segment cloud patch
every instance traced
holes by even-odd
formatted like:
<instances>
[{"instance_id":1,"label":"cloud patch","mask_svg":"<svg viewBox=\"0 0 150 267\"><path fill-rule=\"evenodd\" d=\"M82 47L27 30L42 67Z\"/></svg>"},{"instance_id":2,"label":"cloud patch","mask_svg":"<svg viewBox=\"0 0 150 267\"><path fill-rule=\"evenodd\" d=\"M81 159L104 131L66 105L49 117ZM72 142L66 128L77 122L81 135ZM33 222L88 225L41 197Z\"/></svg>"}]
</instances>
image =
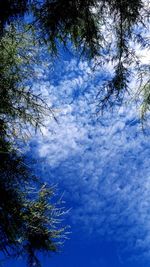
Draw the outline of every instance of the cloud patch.
<instances>
[{"instance_id":1,"label":"cloud patch","mask_svg":"<svg viewBox=\"0 0 150 267\"><path fill-rule=\"evenodd\" d=\"M42 86L44 94L50 96L50 103L56 113L58 120L58 124L52 120L45 121L46 126L43 130L44 134L36 139L36 147L32 150L45 160L44 171L50 172L52 182L57 183L65 189L66 200L73 202L73 208L71 214L71 218L72 224L81 226L87 234L92 235L96 234L103 238L120 242L126 242L127 246L143 251L149 255L150 227L150 163L149 154L150 144L149 135L142 132L141 125L139 121L137 109L135 103L125 104L111 112L106 111L103 116L95 117L95 95L99 85L109 72L99 69L94 73L88 63L84 62L77 63L76 59L69 62L61 62L59 66L55 65L55 74L53 83L49 81L49 76Z\"/></svg>"}]
</instances>

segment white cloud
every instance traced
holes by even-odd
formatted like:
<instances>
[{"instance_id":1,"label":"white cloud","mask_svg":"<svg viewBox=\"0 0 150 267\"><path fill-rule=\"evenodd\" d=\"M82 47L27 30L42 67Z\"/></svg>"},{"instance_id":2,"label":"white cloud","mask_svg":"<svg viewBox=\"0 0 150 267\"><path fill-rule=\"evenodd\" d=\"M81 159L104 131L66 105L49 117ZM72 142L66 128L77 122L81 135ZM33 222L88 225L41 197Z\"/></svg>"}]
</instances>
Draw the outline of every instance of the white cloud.
<instances>
[{"instance_id":1,"label":"white cloud","mask_svg":"<svg viewBox=\"0 0 150 267\"><path fill-rule=\"evenodd\" d=\"M67 62L63 63L63 69L59 64L59 72L57 72L58 65L55 70L57 74L55 78L56 82L50 84L48 80L42 85L45 95L50 94L51 103L56 112L59 123L58 124L52 120L46 122L47 126L44 133L43 137L38 136L36 151L38 151L40 157L45 157L47 168L51 173L51 181L58 183L66 189L66 198L75 203L71 216L72 223L76 224L80 223L89 234L97 233L101 238L105 235L106 238L121 242L125 240L128 245L140 248L147 253L149 252L150 228L150 215L149 211L150 203L150 181L149 136L143 134L138 120L137 107L133 104L125 105L121 107L113 112L106 112L103 117L97 119L93 114L95 104L92 104L99 81L103 76L101 71L93 73L86 62L81 62L79 65L74 59L69 63Z\"/></svg>"}]
</instances>

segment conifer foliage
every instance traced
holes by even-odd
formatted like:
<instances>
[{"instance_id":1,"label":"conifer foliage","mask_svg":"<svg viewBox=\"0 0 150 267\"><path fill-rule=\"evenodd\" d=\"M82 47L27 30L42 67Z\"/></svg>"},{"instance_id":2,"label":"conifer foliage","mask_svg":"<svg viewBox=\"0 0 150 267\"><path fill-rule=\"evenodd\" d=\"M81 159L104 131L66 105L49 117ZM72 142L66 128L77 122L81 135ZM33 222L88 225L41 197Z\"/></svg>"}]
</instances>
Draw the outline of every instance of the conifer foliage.
<instances>
[{"instance_id":1,"label":"conifer foliage","mask_svg":"<svg viewBox=\"0 0 150 267\"><path fill-rule=\"evenodd\" d=\"M60 246L60 242L64 240L64 236L66 231L62 224L62 216L65 212L60 201L57 202L53 200L54 194L53 189L49 186L43 183L35 176L33 174L32 170L27 163L27 159L17 151L13 149L11 144L7 141L6 137L5 124L1 119L0 124L1 129L0 146L0 234L1 238L0 243L0 250L7 257L17 258L18 257L25 256L29 266L41 266L38 256L39 252L43 253L56 252Z\"/></svg>"},{"instance_id":2,"label":"conifer foliage","mask_svg":"<svg viewBox=\"0 0 150 267\"><path fill-rule=\"evenodd\" d=\"M130 91L129 84L135 72L140 85L137 93L142 96L142 119L150 108L150 92L149 65L143 63L136 53L135 46L139 44L141 48L150 48L150 42L146 32L149 28L149 18L150 14L149 1L135 0L41 0L0 0L0 135L0 233L1 237L0 244L0 251L9 256L27 255L29 265L34 266L40 266L36 253L45 251L49 252L58 250L56 239L63 236L64 229L56 226L59 220L59 216L64 213L51 202L52 192L51 188L43 184L33 175L25 159L18 151L14 143L16 136L24 139L30 126L36 128L42 125L44 115L52 112L40 95L34 93L30 78L35 76L35 64L38 60L36 50L37 46L43 47L46 43L52 53L57 54L60 44L66 46L71 43L82 56L92 59L99 64L112 61L114 68L114 76L103 84L98 95L99 99L99 109L106 107L123 98L125 93Z\"/></svg>"},{"instance_id":3,"label":"conifer foliage","mask_svg":"<svg viewBox=\"0 0 150 267\"><path fill-rule=\"evenodd\" d=\"M39 178L34 175L31 167L29 167L29 160L21 153L18 145L15 139L25 141L29 135L31 127L36 129L42 125L45 114L51 115L52 111L40 95L33 90L30 79L36 77L35 62L37 62L36 43L31 36L30 32L26 31L26 27L20 29L19 24L12 23L4 29L0 39L0 237L0 251L8 258L12 257L16 258L21 257L26 257L29 266L41 266L39 259L38 260L39 253L44 253L56 252L59 248L60 244L64 239L65 229L62 223L62 216L64 213L61 203L57 202L52 188L42 182Z\"/></svg>"},{"instance_id":4,"label":"conifer foliage","mask_svg":"<svg viewBox=\"0 0 150 267\"><path fill-rule=\"evenodd\" d=\"M99 98L99 107L102 108L108 105L113 105L115 101L120 101L126 92L130 92L129 83L135 74L141 90L139 94L142 95L143 101L142 111L143 116L149 108L149 104L147 100L148 92L145 85L149 80L148 75L143 76L143 69L149 69L148 65L144 66L140 58L136 53L136 45L141 46L141 49L150 46L149 37L145 33L149 28L149 19L150 13L149 0L89 0L59 0L27 1L7 0L0 3L6 2L0 15L0 22L2 30L9 23L19 17L23 17L24 14L30 15L30 26L35 30L36 36L39 41L43 40L51 47L51 52L56 53L61 42L65 46L71 42L77 48L80 54L95 59L98 64L103 64L109 61L113 62L114 68L114 75L110 80L105 82L100 89ZM141 84L141 76L143 80Z\"/></svg>"}]
</instances>

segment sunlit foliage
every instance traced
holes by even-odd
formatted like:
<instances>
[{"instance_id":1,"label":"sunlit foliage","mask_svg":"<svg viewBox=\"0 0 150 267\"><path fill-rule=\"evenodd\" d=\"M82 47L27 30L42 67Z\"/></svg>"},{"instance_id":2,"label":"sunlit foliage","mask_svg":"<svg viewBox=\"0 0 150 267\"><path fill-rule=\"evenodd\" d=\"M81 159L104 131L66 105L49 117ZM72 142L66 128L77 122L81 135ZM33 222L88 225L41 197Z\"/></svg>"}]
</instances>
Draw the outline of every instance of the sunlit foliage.
<instances>
[{"instance_id":1,"label":"sunlit foliage","mask_svg":"<svg viewBox=\"0 0 150 267\"><path fill-rule=\"evenodd\" d=\"M136 69L138 77L143 65L135 50L137 44L141 46L141 49L150 45L148 37L143 34L144 30L148 30L149 24L149 16L150 12L149 5L149 1L135 0L132 1L128 0L79 0L72 1L62 0L51 1L53 0L33 1L11 1L7 0L5 3L3 13L0 17L2 28L15 19L24 15L30 16L29 23L30 27L35 30L36 37L39 41L44 40L50 48L52 53L57 53L60 43L66 46L71 42L81 55L86 56L91 59L92 57L99 65L109 61L113 62L114 68L114 75L110 80L105 82L100 89L99 100L99 109L109 106L113 106L114 102L122 100L125 92L130 92L129 84L133 76L133 71ZM142 88L146 82L144 78L140 88ZM11 5L6 13L6 6L9 4ZM145 112L148 111L144 107Z\"/></svg>"}]
</instances>

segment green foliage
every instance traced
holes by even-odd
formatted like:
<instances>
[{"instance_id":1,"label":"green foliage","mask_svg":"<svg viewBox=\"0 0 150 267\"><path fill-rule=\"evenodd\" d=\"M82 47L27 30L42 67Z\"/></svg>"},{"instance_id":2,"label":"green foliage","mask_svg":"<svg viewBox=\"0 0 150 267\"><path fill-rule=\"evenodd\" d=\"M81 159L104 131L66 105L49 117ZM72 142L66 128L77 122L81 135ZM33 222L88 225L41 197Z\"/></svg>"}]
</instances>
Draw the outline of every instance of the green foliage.
<instances>
[{"instance_id":1,"label":"green foliage","mask_svg":"<svg viewBox=\"0 0 150 267\"><path fill-rule=\"evenodd\" d=\"M23 16L27 9L28 0L1 0L0 3L0 32L2 35L5 25L13 20L18 17Z\"/></svg>"},{"instance_id":2,"label":"green foliage","mask_svg":"<svg viewBox=\"0 0 150 267\"><path fill-rule=\"evenodd\" d=\"M114 75L111 80L104 84L99 95L103 96L99 98L100 104L98 105L103 107L108 105L112 106L116 101L120 101L123 97L125 92L130 91L129 84L132 78L132 72L135 68L140 74L142 63L136 54L134 47L136 44L140 44L141 48L148 47L150 46L149 39L142 34L139 30L141 27L147 29L149 22L149 8L146 1L138 0L73 0L69 1L65 0L58 0L54 1L50 0L36 1L19 1L15 0L11 1L7 0L4 6L3 14L0 14L0 18L1 24L4 30L6 24L9 23L17 17L25 15L30 15L29 27L33 28L38 42L44 41L49 46L52 53L57 54L60 43L66 46L71 42L81 55L88 56L89 59L94 58L99 64L103 64L107 61L113 62L114 66ZM10 1L11 3L6 13L6 7ZM143 86L145 80L144 80L141 88L145 88ZM144 108L145 112L148 110Z\"/></svg>"},{"instance_id":3,"label":"green foliage","mask_svg":"<svg viewBox=\"0 0 150 267\"><path fill-rule=\"evenodd\" d=\"M0 39L0 100L1 98L0 107L0 117L7 125L7 133L10 138L18 136L21 138L28 135L29 126L36 128L42 125L44 120L44 116L48 114L54 117L51 109L46 103L38 92L35 93L32 85L34 80L37 79L36 68L38 68L41 61L38 57L38 46L36 42L33 38L30 32L23 27L18 29L17 30L18 26L11 25L5 30L5 34Z\"/></svg>"},{"instance_id":4,"label":"green foliage","mask_svg":"<svg viewBox=\"0 0 150 267\"><path fill-rule=\"evenodd\" d=\"M143 99L141 107L141 111L142 121L146 120L145 119L145 116L148 110L149 112L150 110L150 84L148 80L148 84L147 82L142 89Z\"/></svg>"},{"instance_id":5,"label":"green foliage","mask_svg":"<svg viewBox=\"0 0 150 267\"><path fill-rule=\"evenodd\" d=\"M98 20L95 15L91 12L91 8L96 5L97 7L97 1L81 0L83 1L68 1L64 0L54 1L45 1L39 5L33 4L33 12L37 20L37 24L41 28L40 35L41 37L48 40L50 42L53 52L57 51L57 43L62 42L65 46L69 40L74 43L75 47L80 47L83 53L87 53L91 57L95 56L99 51L99 29L100 25Z\"/></svg>"},{"instance_id":6,"label":"green foliage","mask_svg":"<svg viewBox=\"0 0 150 267\"><path fill-rule=\"evenodd\" d=\"M0 251L9 257L15 257L26 256L29 266L41 266L36 253L43 252L56 252L60 246L60 241L64 239L66 230L62 225L62 216L64 212L61 201L56 202L52 199L54 195L52 188L47 185L40 182L38 178L33 175L31 169L26 163L25 158L13 149L10 144L5 138L5 127L1 120L0 157L0 233L1 237L0 244Z\"/></svg>"},{"instance_id":7,"label":"green foliage","mask_svg":"<svg viewBox=\"0 0 150 267\"><path fill-rule=\"evenodd\" d=\"M38 179L31 174L30 168L26 165L24 157L14 148L12 140L19 136L22 140L26 136L30 126L36 128L42 125L44 116L48 114L53 114L51 110L43 99L40 94L35 94L32 85L34 78L36 78L36 64L41 62L37 52L41 49L45 43L49 46L52 53L57 54L60 43L65 46L73 44L75 49L79 51L81 55L96 60L100 65L106 62L113 62L114 68L114 74L111 80L104 83L99 95L99 107L102 108L113 105L117 101L121 101L125 93L129 91L129 84L134 70L138 73L137 77L141 76L139 95L142 95L142 109L141 107L142 118L145 118L145 114L150 108L150 89L148 76L142 77L144 70L149 70L149 66L144 66L136 54L134 47L136 44L140 44L141 48L150 48L149 39L142 34L139 29L141 27L146 29L149 21L149 10L144 7L145 3L141 0L57 0L29 1L21 0L0 0L0 101L0 130L1 134L0 141L0 232L1 236L0 247L0 251L12 256L24 255L28 255L28 263L32 266L40 266L37 256L38 252L57 251L57 245L56 239L63 236L64 229L56 226L59 221L59 217L63 212L54 205L51 201L52 191L49 187L41 185ZM19 24L15 24L19 17Z\"/></svg>"},{"instance_id":8,"label":"green foliage","mask_svg":"<svg viewBox=\"0 0 150 267\"><path fill-rule=\"evenodd\" d=\"M3 33L0 39L0 131L0 221L0 233L1 237L0 244L0 251L9 257L15 257L26 256L29 266L41 266L37 256L41 252L54 252L58 250L60 240L63 239L65 230L62 226L61 217L64 213L63 209L59 207L59 203L52 200L53 194L52 188L42 183L39 179L32 174L32 170L26 162L26 158L18 152L18 147L13 145L13 140L17 138L24 139L30 126L36 128L42 125L44 116L53 114L51 110L39 94L35 94L31 84L30 79L36 78L36 68L38 60L37 53L37 44L29 31L24 28L11 24Z\"/></svg>"},{"instance_id":9,"label":"green foliage","mask_svg":"<svg viewBox=\"0 0 150 267\"><path fill-rule=\"evenodd\" d=\"M51 188L48 188L45 184L39 191L37 199L33 202L28 202L24 215L23 220L25 220L25 226L26 230L23 229L23 233L26 233L25 240L25 249L27 250L29 263L33 267L34 262L39 264L36 255L36 251L43 252L57 252L59 245L65 231L65 228L58 228L57 224L60 223L60 216L64 213L62 208L58 208L56 204L52 204L48 201L52 199L51 198L53 193ZM57 238L59 241L56 243Z\"/></svg>"}]
</instances>

